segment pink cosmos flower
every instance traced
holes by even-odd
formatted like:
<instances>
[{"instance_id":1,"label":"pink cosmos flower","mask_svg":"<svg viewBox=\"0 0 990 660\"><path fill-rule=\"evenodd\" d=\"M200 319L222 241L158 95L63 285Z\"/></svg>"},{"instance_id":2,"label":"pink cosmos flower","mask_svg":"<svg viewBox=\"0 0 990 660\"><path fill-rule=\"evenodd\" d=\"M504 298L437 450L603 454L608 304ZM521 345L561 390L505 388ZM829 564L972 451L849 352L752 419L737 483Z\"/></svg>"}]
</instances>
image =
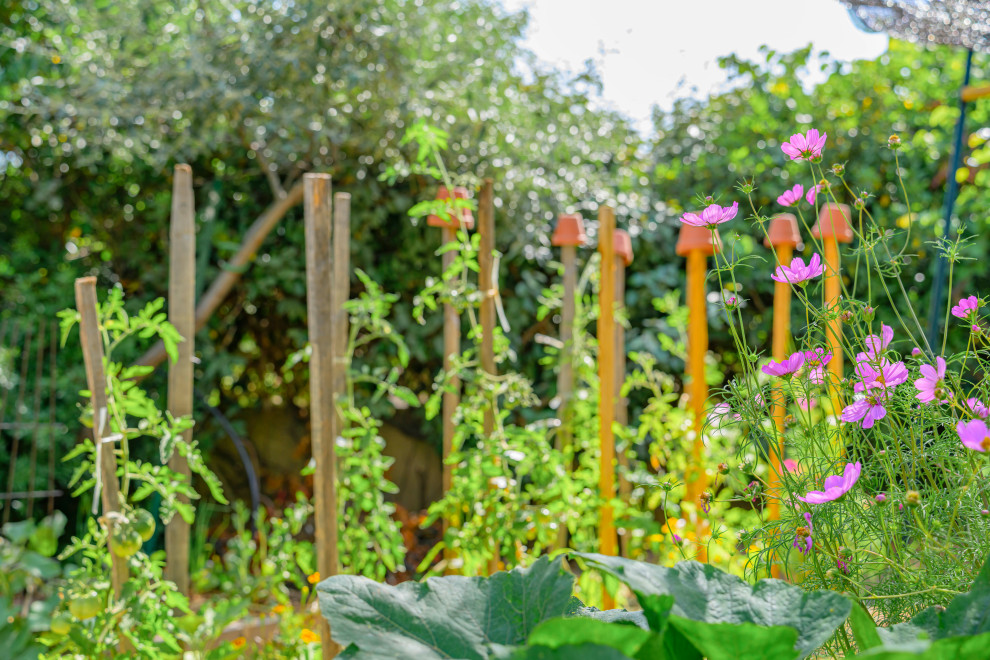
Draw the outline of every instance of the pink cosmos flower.
<instances>
[{"instance_id":1,"label":"pink cosmos flower","mask_svg":"<svg viewBox=\"0 0 990 660\"><path fill-rule=\"evenodd\" d=\"M804 190L803 186L800 184L796 184L792 189L786 191L777 198L777 202L783 206L789 207L799 202L803 194Z\"/></svg>"},{"instance_id":2,"label":"pink cosmos flower","mask_svg":"<svg viewBox=\"0 0 990 660\"><path fill-rule=\"evenodd\" d=\"M817 406L817 403L815 399L797 398L796 397L795 401L799 408L804 411L808 412Z\"/></svg>"},{"instance_id":3,"label":"pink cosmos flower","mask_svg":"<svg viewBox=\"0 0 990 660\"><path fill-rule=\"evenodd\" d=\"M812 517L810 511L803 514L808 525L797 528L795 538L792 546L798 549L800 553L807 555L813 547L812 535L813 535Z\"/></svg>"},{"instance_id":4,"label":"pink cosmos flower","mask_svg":"<svg viewBox=\"0 0 990 660\"><path fill-rule=\"evenodd\" d=\"M856 365L855 371L862 381L854 385L854 392L860 392L871 388L892 389L908 380L910 374L903 362L892 363L883 357L878 360L862 361Z\"/></svg>"},{"instance_id":5,"label":"pink cosmos flower","mask_svg":"<svg viewBox=\"0 0 990 660\"><path fill-rule=\"evenodd\" d=\"M784 142L781 146L782 151L793 161L812 160L817 160L822 157L822 153L827 137L827 133L821 133L816 129L811 129L804 135L798 133L791 136L789 142Z\"/></svg>"},{"instance_id":6,"label":"pink cosmos flower","mask_svg":"<svg viewBox=\"0 0 990 660\"><path fill-rule=\"evenodd\" d=\"M797 496L797 499L809 504L818 504L837 500L848 492L860 477L862 467L860 461L854 463L847 463L842 476L834 475L827 477L824 484L824 491L810 491L804 496Z\"/></svg>"},{"instance_id":7,"label":"pink cosmos flower","mask_svg":"<svg viewBox=\"0 0 990 660\"><path fill-rule=\"evenodd\" d=\"M868 390L864 398L858 400L844 408L841 415L842 422L860 422L863 429L869 429L879 420L886 416L886 411L884 404L886 390L882 388L873 388Z\"/></svg>"},{"instance_id":8,"label":"pink cosmos flower","mask_svg":"<svg viewBox=\"0 0 990 660\"><path fill-rule=\"evenodd\" d=\"M722 402L722 403L715 404L711 410L712 423L724 423L727 418L733 421L741 421L742 417L739 413L733 413L730 404Z\"/></svg>"},{"instance_id":9,"label":"pink cosmos flower","mask_svg":"<svg viewBox=\"0 0 990 660\"><path fill-rule=\"evenodd\" d=\"M825 367L832 358L832 354L824 349L819 347L804 353L805 363L809 368L808 377L810 381L816 384L821 384L825 382Z\"/></svg>"},{"instance_id":10,"label":"pink cosmos flower","mask_svg":"<svg viewBox=\"0 0 990 660\"><path fill-rule=\"evenodd\" d=\"M736 216L738 209L738 202L734 202L731 207L722 207L717 204L712 204L705 208L700 215L693 213L684 213L680 219L682 223L693 226L713 228L720 224L730 220Z\"/></svg>"},{"instance_id":11,"label":"pink cosmos flower","mask_svg":"<svg viewBox=\"0 0 990 660\"><path fill-rule=\"evenodd\" d=\"M822 191L823 187L821 184L817 184L809 189L806 196L806 200L809 205L814 205L818 193Z\"/></svg>"},{"instance_id":12,"label":"pink cosmos flower","mask_svg":"<svg viewBox=\"0 0 990 660\"><path fill-rule=\"evenodd\" d=\"M952 315L962 319L970 319L974 316L980 305L979 300L976 296L971 296L961 299L956 305L951 308Z\"/></svg>"},{"instance_id":13,"label":"pink cosmos flower","mask_svg":"<svg viewBox=\"0 0 990 660\"><path fill-rule=\"evenodd\" d=\"M966 401L966 406L977 416L984 419L990 417L990 408L989 408L979 400L975 398L968 398Z\"/></svg>"},{"instance_id":14,"label":"pink cosmos flower","mask_svg":"<svg viewBox=\"0 0 990 660\"><path fill-rule=\"evenodd\" d=\"M794 257L789 266L785 266L781 265L776 268L775 273L770 277L775 281L784 283L799 284L824 274L824 267L819 254L814 253L806 265L802 257Z\"/></svg>"},{"instance_id":15,"label":"pink cosmos flower","mask_svg":"<svg viewBox=\"0 0 990 660\"><path fill-rule=\"evenodd\" d=\"M880 335L876 335L872 334L865 337L864 342L866 349L865 353L858 354L856 359L861 362L865 361L859 357L865 355L867 360L878 357L880 353L886 351L894 336L894 332L892 328L882 323Z\"/></svg>"},{"instance_id":16,"label":"pink cosmos flower","mask_svg":"<svg viewBox=\"0 0 990 660\"><path fill-rule=\"evenodd\" d=\"M771 361L767 364L763 366L761 370L768 375L780 377L789 377L799 370L804 363L805 358L803 353L797 351L781 362L777 362Z\"/></svg>"},{"instance_id":17,"label":"pink cosmos flower","mask_svg":"<svg viewBox=\"0 0 990 660\"><path fill-rule=\"evenodd\" d=\"M944 380L946 367L945 360L941 357L936 357L936 368L926 364L920 366L920 370L923 377L916 380L914 384L919 391L915 397L924 403L927 403L937 399L940 402L947 401L951 395L945 386Z\"/></svg>"},{"instance_id":18,"label":"pink cosmos flower","mask_svg":"<svg viewBox=\"0 0 990 660\"><path fill-rule=\"evenodd\" d=\"M798 463L793 459L786 459L782 462L787 472L794 473L799 473L800 471Z\"/></svg>"},{"instance_id":19,"label":"pink cosmos flower","mask_svg":"<svg viewBox=\"0 0 990 660\"><path fill-rule=\"evenodd\" d=\"M963 445L976 451L985 452L990 451L990 432L985 421L981 419L976 419L968 422L960 421L957 425L957 432Z\"/></svg>"}]
</instances>

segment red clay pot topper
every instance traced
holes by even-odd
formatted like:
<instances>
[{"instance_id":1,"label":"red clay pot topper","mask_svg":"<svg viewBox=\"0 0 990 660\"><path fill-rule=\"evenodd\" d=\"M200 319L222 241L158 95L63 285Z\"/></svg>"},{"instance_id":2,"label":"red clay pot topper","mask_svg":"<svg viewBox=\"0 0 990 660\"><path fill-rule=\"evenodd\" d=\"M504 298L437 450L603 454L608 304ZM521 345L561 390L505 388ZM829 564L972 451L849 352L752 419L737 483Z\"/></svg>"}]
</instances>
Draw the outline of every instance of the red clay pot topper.
<instances>
[{"instance_id":1,"label":"red clay pot topper","mask_svg":"<svg viewBox=\"0 0 990 660\"><path fill-rule=\"evenodd\" d=\"M848 243L853 240L853 233L849 223L851 216L849 206L844 204L827 203L820 211L818 221L812 229L812 235L816 238L827 238L834 237L837 242Z\"/></svg>"},{"instance_id":2,"label":"red clay pot topper","mask_svg":"<svg viewBox=\"0 0 990 660\"><path fill-rule=\"evenodd\" d=\"M778 246L787 246L796 247L802 244L801 237L797 220L793 214L783 213L774 217L771 221L768 230L768 236L764 238L764 243L765 247Z\"/></svg>"},{"instance_id":3,"label":"red clay pot topper","mask_svg":"<svg viewBox=\"0 0 990 660\"><path fill-rule=\"evenodd\" d=\"M453 215L454 211L450 211L452 217L445 219L433 214L429 215L427 219L427 225L435 227L449 227L460 228L460 224ZM474 220L472 210L466 209L459 209L463 217L464 225L468 230L474 228ZM454 188L454 199L469 199L470 196L467 188L459 186ZM437 193L436 199L439 201L451 199L448 189L444 186L440 186Z\"/></svg>"},{"instance_id":4,"label":"red clay pot topper","mask_svg":"<svg viewBox=\"0 0 990 660\"><path fill-rule=\"evenodd\" d=\"M687 256L689 252L700 251L709 256L713 255L716 251L721 249L721 242L717 230L713 232L705 227L682 224L675 249L678 256Z\"/></svg>"},{"instance_id":5,"label":"red clay pot topper","mask_svg":"<svg viewBox=\"0 0 990 660\"><path fill-rule=\"evenodd\" d=\"M628 232L622 229L615 229L613 236L613 248L616 255L622 258L626 268L633 262L633 252L631 242L631 238Z\"/></svg>"},{"instance_id":6,"label":"red clay pot topper","mask_svg":"<svg viewBox=\"0 0 990 660\"><path fill-rule=\"evenodd\" d=\"M552 236L551 242L553 246L581 246L585 244L587 240L583 225L583 220L581 214L560 214Z\"/></svg>"}]
</instances>

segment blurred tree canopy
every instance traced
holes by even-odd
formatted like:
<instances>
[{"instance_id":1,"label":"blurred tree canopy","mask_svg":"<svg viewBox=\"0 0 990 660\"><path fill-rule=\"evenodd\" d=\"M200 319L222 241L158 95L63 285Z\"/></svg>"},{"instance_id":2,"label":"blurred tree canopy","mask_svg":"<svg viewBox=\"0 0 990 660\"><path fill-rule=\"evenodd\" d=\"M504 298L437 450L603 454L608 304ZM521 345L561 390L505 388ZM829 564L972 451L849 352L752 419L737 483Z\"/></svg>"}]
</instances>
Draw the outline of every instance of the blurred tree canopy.
<instances>
[{"instance_id":1,"label":"blurred tree canopy","mask_svg":"<svg viewBox=\"0 0 990 660\"><path fill-rule=\"evenodd\" d=\"M389 183L378 178L390 165L402 171L409 154L399 144L405 128L421 117L451 133L448 165L469 184L486 175L496 179L498 248L503 254L501 287L521 368L546 400L553 394L553 374L538 364L534 334L556 332L551 321L536 321L539 291L557 278L549 237L558 212L584 212L593 238L597 205L610 202L633 235L636 258L628 275L629 350L651 350L673 374L684 369L678 357L665 354L655 334L677 332L652 305L652 298L682 286L683 264L674 253L679 213L696 208L696 194L744 201L734 188L740 179L755 178L758 203L770 210L781 190L810 177L786 160L778 145L791 134L814 126L829 133L825 164L846 161L849 181L872 194L870 209L891 228L903 228L908 210L897 193L892 154L885 147L888 133L902 135L902 174L912 196L917 254L905 267L920 309L926 312L933 232L940 212L963 53L896 42L880 60L838 64L807 49L785 54L767 51L759 62L724 57L727 86L707 99L684 99L655 114L652 135L639 135L628 120L598 104L600 82L592 66L574 77L546 69L519 45L528 19L484 0L335 0L330 1L186 0L143 2L133 9L109 0L25 0L0 12L0 316L30 319L73 305L72 279L95 273L105 287L118 282L137 303L165 294L171 167L191 163L195 176L200 294L222 268L254 219L307 171L330 172L336 190L352 193L352 263L401 296L393 319L414 353L402 383L422 392L430 387L441 357L440 316L419 327L411 318L412 298L427 274L440 274L437 231L408 221L406 210L435 193L435 183L411 176ZM306 403L305 364L282 370L289 356L305 344L305 275L301 208L286 216L199 339L198 387L227 413L264 404ZM968 161L957 217L979 237L983 234L990 121L985 101L971 111ZM768 336L772 288L766 267L742 275L756 340ZM767 254L756 229L740 215L722 234L742 254ZM719 320L716 292L712 297L713 349L731 371L734 357ZM63 405L84 382L71 349L65 353ZM978 260L960 267L959 290L987 284L984 270ZM821 84L806 83L809 67L820 65ZM985 238L975 239L973 255L986 253ZM62 405L59 414L71 422L74 408ZM389 361L389 355L370 354L361 359ZM412 413L405 426L421 423Z\"/></svg>"}]
</instances>

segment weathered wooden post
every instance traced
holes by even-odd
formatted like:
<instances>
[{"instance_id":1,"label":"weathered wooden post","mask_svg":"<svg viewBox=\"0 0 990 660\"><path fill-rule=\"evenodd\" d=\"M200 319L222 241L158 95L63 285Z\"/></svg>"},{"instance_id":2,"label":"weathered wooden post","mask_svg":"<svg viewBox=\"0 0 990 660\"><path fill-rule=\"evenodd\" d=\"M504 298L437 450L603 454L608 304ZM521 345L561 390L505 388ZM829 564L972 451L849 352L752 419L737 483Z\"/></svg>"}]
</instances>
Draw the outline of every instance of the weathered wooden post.
<instances>
[{"instance_id":1,"label":"weathered wooden post","mask_svg":"<svg viewBox=\"0 0 990 660\"><path fill-rule=\"evenodd\" d=\"M195 216L191 166L179 163L174 169L173 191L170 220L168 318L184 340L178 344L178 358L175 364L170 364L168 372L168 410L176 418L193 414L193 396L196 294L195 290L196 244ZM165 534L166 562L165 577L175 583L180 593L189 595L189 561L190 527L181 516L174 516L166 527ZM191 474L187 460L176 450L169 462L169 467L189 481ZM193 429L183 432L180 442L191 442ZM188 503L188 498L182 497L181 501Z\"/></svg>"},{"instance_id":2,"label":"weathered wooden post","mask_svg":"<svg viewBox=\"0 0 990 660\"><path fill-rule=\"evenodd\" d=\"M707 258L720 249L720 240L717 230L682 224L675 253L686 258L687 281L686 295L689 311L688 334L688 357L686 387L689 404L694 414L694 431L695 435L691 458L685 477L686 489L685 500L698 505L701 493L707 488L707 477L705 466L703 431L705 416L705 406L708 394L705 372L705 358L708 348L708 328L705 283L707 272ZM705 545L699 541L705 527L704 522L695 516L695 530L699 543L698 560L705 561L707 557Z\"/></svg>"},{"instance_id":3,"label":"weathered wooden post","mask_svg":"<svg viewBox=\"0 0 990 660\"><path fill-rule=\"evenodd\" d=\"M617 311L624 310L626 271L633 261L633 252L630 235L624 229L615 229L613 242L615 254L621 260L615 264L615 298ZM615 422L624 427L628 425L628 398L621 395L621 390L626 378L626 355L624 339L624 324L618 323L616 327L616 342L615 379L616 397ZM629 466L628 447L624 447L617 455L620 472L618 480L618 487L620 498L625 504L629 504L631 493L631 486L626 476ZM625 533L619 535L621 556L628 556L628 537Z\"/></svg>"},{"instance_id":4,"label":"weathered wooden post","mask_svg":"<svg viewBox=\"0 0 990 660\"><path fill-rule=\"evenodd\" d=\"M339 573L338 544L338 524L336 500L336 462L333 426L335 417L333 367L334 348L332 304L333 270L331 241L332 219L331 178L329 174L311 173L304 175L304 214L306 257L308 332L311 351L309 366L310 382L311 445L315 466L313 479L317 567L322 579ZM329 625L324 617L320 617L320 630L324 658L334 658L338 649L331 639Z\"/></svg>"},{"instance_id":5,"label":"weathered wooden post","mask_svg":"<svg viewBox=\"0 0 990 660\"><path fill-rule=\"evenodd\" d=\"M442 485L444 495L452 488L452 466L447 463L447 459L451 453L455 427L454 419L460 400L460 382L458 377L448 378L447 383L448 390L444 392L442 399L442 445L443 470ZM444 306L443 343L444 348L443 365L444 373L449 373L453 366L453 357L460 353L461 326L459 313L454 305L445 302ZM455 209L451 207L445 218L434 214L428 215L427 224L442 229L442 245L446 245L457 240L456 235L462 226L466 229L471 229L474 225L473 215L469 209ZM453 265L457 253L451 249L442 254L442 266L444 273ZM451 200L451 194L445 186L441 186L438 190L436 198L439 202ZM468 190L462 187L454 187L453 200L468 198ZM450 572L453 553L445 545L444 556ZM443 524L444 538L450 522L444 518Z\"/></svg>"},{"instance_id":6,"label":"weathered wooden post","mask_svg":"<svg viewBox=\"0 0 990 660\"><path fill-rule=\"evenodd\" d=\"M482 369L488 374L495 375L496 369L494 352L495 302L498 293L495 287L494 267L495 235L493 181L490 177L483 180L479 197L478 212L479 252L478 258L479 268L479 287L483 296L480 309L481 341L480 360ZM486 437L490 437L494 431L494 410L490 407L484 411L483 430ZM489 576L499 570L500 554L497 541L488 568Z\"/></svg>"},{"instance_id":7,"label":"weathered wooden post","mask_svg":"<svg viewBox=\"0 0 990 660\"><path fill-rule=\"evenodd\" d=\"M853 234L849 221L851 217L849 205L828 203L821 208L818 220L812 229L812 235L823 243L825 273L824 278L826 309L833 309L838 306L841 293L841 265L838 244L852 242ZM833 355L828 365L828 369L832 376L829 388L833 412L837 418L842 408L838 386L843 377L842 320L837 313L829 322L826 331L826 339L828 350Z\"/></svg>"},{"instance_id":8,"label":"weathered wooden post","mask_svg":"<svg viewBox=\"0 0 990 660\"><path fill-rule=\"evenodd\" d=\"M614 435L612 425L615 419L615 313L614 306L615 284L615 257L614 246L615 216L612 207L601 206L599 210L599 249L601 256L598 333L600 401L599 405L600 427L600 475L599 494L603 502L600 513L599 528L599 553L613 557L616 553L616 535L612 502L615 497L615 458ZM607 590L603 588L603 610L614 607L614 602Z\"/></svg>"},{"instance_id":9,"label":"weathered wooden post","mask_svg":"<svg viewBox=\"0 0 990 660\"><path fill-rule=\"evenodd\" d=\"M776 429L776 448L768 448L771 469L768 478L769 485L768 516L772 522L780 519L780 494L782 479L782 463L785 446L783 437L786 412L786 397L783 385L778 381L773 390L772 416ZM788 357L788 342L791 337L791 285L783 282L775 282L773 307L772 356L775 361L780 361ZM771 221L764 244L774 252L777 265L790 265L794 249L802 242L796 217L791 214L780 214ZM780 578L780 566L775 562L771 568L772 576Z\"/></svg>"},{"instance_id":10,"label":"weathered wooden post","mask_svg":"<svg viewBox=\"0 0 990 660\"><path fill-rule=\"evenodd\" d=\"M109 439L109 416L107 394L107 384L103 361L103 342L99 326L95 277L85 277L75 280L75 295L77 309L80 315L80 335L87 378L87 385L91 395L94 443L97 447L100 495L104 518L108 533L112 530L112 514L121 510L122 504L119 484L117 480L117 464L114 440ZM128 578L127 560L118 556L111 548L111 583L115 596L119 598L124 584ZM108 547L112 545L112 540L108 538Z\"/></svg>"},{"instance_id":11,"label":"weathered wooden post","mask_svg":"<svg viewBox=\"0 0 990 660\"><path fill-rule=\"evenodd\" d=\"M561 349L557 384L558 416L560 422L555 439L555 447L558 452L563 452L569 449L572 439L572 414L571 399L574 386L573 357L573 328L576 309L577 282L578 276L577 269L576 248L585 244L587 240L581 215L577 214L560 214L551 241L552 245L561 247L561 259L563 266L563 295L561 309L560 340L562 345ZM560 523L557 538L557 548L564 548L567 544L568 529L566 523Z\"/></svg>"},{"instance_id":12,"label":"weathered wooden post","mask_svg":"<svg viewBox=\"0 0 990 660\"><path fill-rule=\"evenodd\" d=\"M333 195L332 263L333 275L330 297L332 324L333 358L332 371L334 411L331 420L331 437L335 440L342 435L345 424L338 407L342 399L346 397L349 363L348 348L349 318L344 306L350 295L350 193L338 192Z\"/></svg>"}]
</instances>

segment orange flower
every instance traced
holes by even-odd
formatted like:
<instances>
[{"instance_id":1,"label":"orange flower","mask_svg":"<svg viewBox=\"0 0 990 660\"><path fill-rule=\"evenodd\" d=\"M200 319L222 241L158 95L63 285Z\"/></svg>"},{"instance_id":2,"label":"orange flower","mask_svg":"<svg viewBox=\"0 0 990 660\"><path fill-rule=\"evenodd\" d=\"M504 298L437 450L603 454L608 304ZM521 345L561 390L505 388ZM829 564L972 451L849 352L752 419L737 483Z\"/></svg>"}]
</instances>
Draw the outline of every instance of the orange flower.
<instances>
[{"instance_id":1,"label":"orange flower","mask_svg":"<svg viewBox=\"0 0 990 660\"><path fill-rule=\"evenodd\" d=\"M234 649L239 649L243 648L246 644L246 638L242 636L236 638L232 641L232 645Z\"/></svg>"},{"instance_id":2,"label":"orange flower","mask_svg":"<svg viewBox=\"0 0 990 660\"><path fill-rule=\"evenodd\" d=\"M300 638L303 643L308 644L315 643L319 643L321 639L319 635L311 630L304 627L300 634Z\"/></svg>"},{"instance_id":3,"label":"orange flower","mask_svg":"<svg viewBox=\"0 0 990 660\"><path fill-rule=\"evenodd\" d=\"M320 580L320 573L317 571L308 576L307 580L311 584L317 584Z\"/></svg>"},{"instance_id":4,"label":"orange flower","mask_svg":"<svg viewBox=\"0 0 990 660\"><path fill-rule=\"evenodd\" d=\"M286 605L279 604L275 606L274 606L272 610L273 615L274 614L280 614L284 613L287 609Z\"/></svg>"}]
</instances>

